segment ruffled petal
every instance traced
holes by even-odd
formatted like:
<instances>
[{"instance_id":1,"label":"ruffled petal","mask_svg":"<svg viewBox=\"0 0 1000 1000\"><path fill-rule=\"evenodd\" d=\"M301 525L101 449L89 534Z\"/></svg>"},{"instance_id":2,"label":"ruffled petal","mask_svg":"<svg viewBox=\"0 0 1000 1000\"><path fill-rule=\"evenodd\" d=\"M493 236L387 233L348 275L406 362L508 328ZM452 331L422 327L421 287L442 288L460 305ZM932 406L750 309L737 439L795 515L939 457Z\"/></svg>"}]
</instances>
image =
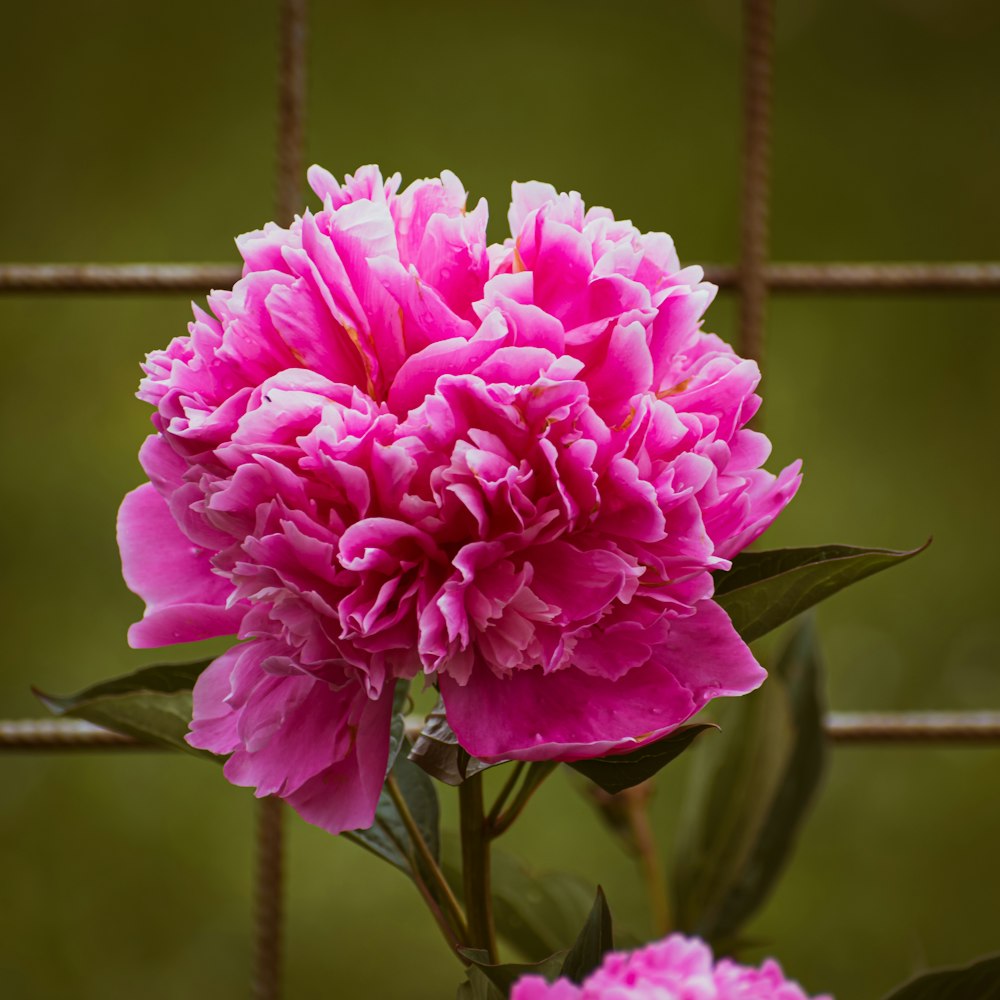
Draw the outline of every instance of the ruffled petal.
<instances>
[{"instance_id":1,"label":"ruffled petal","mask_svg":"<svg viewBox=\"0 0 1000 1000\"><path fill-rule=\"evenodd\" d=\"M540 668L513 672L509 677L499 677L485 664L479 663L463 687L444 674L439 681L448 719L462 746L473 756L492 762L506 759L571 761L629 750L664 736L678 727L714 697L747 693L762 684L766 674L732 626L725 612L712 601L703 601L691 617L672 621L667 641L655 649L648 661L615 680L594 676L571 667L546 675Z\"/></svg>"},{"instance_id":2,"label":"ruffled petal","mask_svg":"<svg viewBox=\"0 0 1000 1000\"><path fill-rule=\"evenodd\" d=\"M226 777L234 784L255 788L258 797L274 794L288 801L305 819L334 834L371 825L386 771L394 684L387 685L378 699L370 699L354 677L342 673L336 682L295 669L293 659L275 654L281 647L270 641L256 641L232 649L209 665L194 687L194 713L188 743L218 754L231 754L225 766Z\"/></svg>"},{"instance_id":3,"label":"ruffled petal","mask_svg":"<svg viewBox=\"0 0 1000 1000\"><path fill-rule=\"evenodd\" d=\"M467 213L465 188L450 172L408 186L368 165L340 182L316 166L308 174L323 207L239 238L245 271L231 291L214 291L182 337L148 356L139 395L157 408L142 461L152 483L125 498L119 524L125 579L147 602L146 616L129 633L133 644L149 646L233 633L245 641L212 664L196 688L192 741L227 755L230 779L285 798L308 819L334 832L369 823L381 785L392 684L422 669L439 683L455 730L471 751L486 758L574 759L625 750L668 733L714 696L745 692L764 676L712 597L713 575L769 524L798 488L797 466L775 476L763 469L769 442L745 426L759 405L757 367L700 327L715 290L697 267L681 268L673 242L542 183L514 186L510 240L487 248L485 202Z\"/></svg>"},{"instance_id":4,"label":"ruffled petal","mask_svg":"<svg viewBox=\"0 0 1000 1000\"><path fill-rule=\"evenodd\" d=\"M128 494L120 507L118 519L118 541L121 552L123 575L129 588L147 603L142 621L131 626L128 636L129 644L135 648L149 648L236 634L246 609L243 605L226 607L233 590L231 583L211 571L211 552L194 544L182 534L170 513L168 505L148 482Z\"/></svg>"}]
</instances>

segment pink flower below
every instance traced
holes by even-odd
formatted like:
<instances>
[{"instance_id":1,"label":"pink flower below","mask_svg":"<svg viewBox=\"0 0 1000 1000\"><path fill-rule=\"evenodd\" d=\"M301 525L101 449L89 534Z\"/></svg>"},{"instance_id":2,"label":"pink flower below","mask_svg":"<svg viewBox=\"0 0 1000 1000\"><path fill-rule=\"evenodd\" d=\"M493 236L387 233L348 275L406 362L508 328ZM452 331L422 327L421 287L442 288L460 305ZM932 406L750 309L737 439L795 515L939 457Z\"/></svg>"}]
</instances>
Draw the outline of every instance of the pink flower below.
<instances>
[{"instance_id":1,"label":"pink flower below","mask_svg":"<svg viewBox=\"0 0 1000 1000\"><path fill-rule=\"evenodd\" d=\"M139 396L157 408L140 459L149 479L123 501L118 527L126 582L148 605L129 637L140 648L231 634L242 641L208 668L196 688L190 743L226 755L228 779L286 799L307 819L333 832L370 824L384 772L394 683L421 673L440 688L449 721L466 750L482 759L576 759L627 750L671 732L715 696L744 694L765 676L713 598L713 574L766 528L799 487L798 462L776 477L762 469L770 442L745 426L759 406L757 366L699 327L715 290L694 266L681 270L669 236L645 233L544 184L515 185L508 241L487 246L485 202L466 213L463 187L451 173L407 187L367 166L341 184L315 166L309 176L323 209L239 238L245 273L232 291L213 292L184 337L149 355Z\"/></svg>"},{"instance_id":2,"label":"pink flower below","mask_svg":"<svg viewBox=\"0 0 1000 1000\"><path fill-rule=\"evenodd\" d=\"M785 978L778 963L769 959L758 968L741 965L726 959L714 963L712 952L703 941L674 934L662 941L653 943L630 953L613 952L606 955L602 965L579 986L564 978L550 984L540 976L524 976L514 985L510 1000L811 1000L798 984ZM833 1000L825 994L813 1000Z\"/></svg>"}]
</instances>

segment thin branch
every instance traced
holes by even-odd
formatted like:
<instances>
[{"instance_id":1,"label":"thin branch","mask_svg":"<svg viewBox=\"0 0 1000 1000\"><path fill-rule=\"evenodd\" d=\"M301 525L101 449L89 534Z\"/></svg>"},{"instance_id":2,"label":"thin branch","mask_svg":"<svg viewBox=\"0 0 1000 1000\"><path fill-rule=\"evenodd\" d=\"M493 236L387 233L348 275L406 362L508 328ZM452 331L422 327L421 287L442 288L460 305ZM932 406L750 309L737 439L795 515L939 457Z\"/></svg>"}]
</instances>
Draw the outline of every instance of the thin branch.
<instances>
[{"instance_id":1,"label":"thin branch","mask_svg":"<svg viewBox=\"0 0 1000 1000\"><path fill-rule=\"evenodd\" d=\"M526 766L526 762L520 760L512 770L493 805L486 820L486 827L491 830L496 826L500 816L522 773Z\"/></svg>"},{"instance_id":2,"label":"thin branch","mask_svg":"<svg viewBox=\"0 0 1000 1000\"><path fill-rule=\"evenodd\" d=\"M497 817L488 827L488 834L492 840L504 834L521 814L534 794L544 781L557 767L557 763L550 761L532 762L511 806L503 815Z\"/></svg>"},{"instance_id":3,"label":"thin branch","mask_svg":"<svg viewBox=\"0 0 1000 1000\"><path fill-rule=\"evenodd\" d=\"M457 958L466 966L470 964L469 960L462 954L460 949L464 947L464 943L457 937L454 929L423 879L418 873L414 872L414 883L432 916L437 924L450 948Z\"/></svg>"},{"instance_id":4,"label":"thin branch","mask_svg":"<svg viewBox=\"0 0 1000 1000\"><path fill-rule=\"evenodd\" d=\"M647 891L653 928L658 938L667 935L672 929L672 919L666 885L666 878L650 819L648 807L652 788L641 785L619 793L624 805L624 811Z\"/></svg>"},{"instance_id":5,"label":"thin branch","mask_svg":"<svg viewBox=\"0 0 1000 1000\"><path fill-rule=\"evenodd\" d=\"M458 950L464 945L456 936L454 929L446 918L439 905L431 893L420 873L416 860L411 851L395 835L390 826L380 817L376 816L376 823L401 852L410 862L412 880L414 884L451 950L462 963L468 965L468 961Z\"/></svg>"},{"instance_id":6,"label":"thin branch","mask_svg":"<svg viewBox=\"0 0 1000 1000\"><path fill-rule=\"evenodd\" d=\"M469 931L465 916L459 903L431 851L410 810L394 776L390 774L386 781L386 788L397 809L422 863L438 892L456 932L460 938L468 943Z\"/></svg>"}]
</instances>

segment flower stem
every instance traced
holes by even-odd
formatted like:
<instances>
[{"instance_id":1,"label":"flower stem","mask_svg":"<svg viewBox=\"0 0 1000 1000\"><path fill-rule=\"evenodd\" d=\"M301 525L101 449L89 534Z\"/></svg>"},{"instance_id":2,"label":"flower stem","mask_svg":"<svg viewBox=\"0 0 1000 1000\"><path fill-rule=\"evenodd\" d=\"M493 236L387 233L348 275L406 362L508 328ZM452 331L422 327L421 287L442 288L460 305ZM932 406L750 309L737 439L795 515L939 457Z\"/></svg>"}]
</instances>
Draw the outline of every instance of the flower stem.
<instances>
[{"instance_id":1,"label":"flower stem","mask_svg":"<svg viewBox=\"0 0 1000 1000\"><path fill-rule=\"evenodd\" d=\"M467 960L462 956L459 949L463 946L463 942L458 939L454 928L445 916L420 873L413 856L385 821L377 817L376 822L385 834L410 861L411 865L413 882L449 947L463 964L468 964Z\"/></svg>"},{"instance_id":2,"label":"flower stem","mask_svg":"<svg viewBox=\"0 0 1000 1000\"><path fill-rule=\"evenodd\" d=\"M470 946L487 952L490 962L497 963L497 951L493 921L489 850L489 836L486 826L484 814L482 772L465 780L459 787L460 824L464 894L468 924Z\"/></svg>"},{"instance_id":3,"label":"flower stem","mask_svg":"<svg viewBox=\"0 0 1000 1000\"><path fill-rule=\"evenodd\" d=\"M530 764L511 805L503 815L499 815L499 811L496 805L491 812L487 825L487 834L492 840L506 832L519 816L542 783L556 769L557 763L550 761L539 761ZM504 800L510 796L506 786L500 795ZM504 802L497 802L502 806Z\"/></svg>"},{"instance_id":4,"label":"flower stem","mask_svg":"<svg viewBox=\"0 0 1000 1000\"><path fill-rule=\"evenodd\" d=\"M646 785L628 789L620 794L623 800L625 816L632 836L633 845L637 854L648 896L650 911L654 932L660 938L671 931L672 919L667 891L665 874L649 816L649 804L652 787L650 783Z\"/></svg>"},{"instance_id":5,"label":"flower stem","mask_svg":"<svg viewBox=\"0 0 1000 1000\"><path fill-rule=\"evenodd\" d=\"M468 941L469 931L461 908L442 871L425 840L413 816L394 776L390 773L386 781L386 788L396 807L422 864L424 874L430 878L434 888L433 897L443 905L449 921L460 943Z\"/></svg>"},{"instance_id":6,"label":"flower stem","mask_svg":"<svg viewBox=\"0 0 1000 1000\"><path fill-rule=\"evenodd\" d=\"M517 783L526 765L525 761L519 761L512 770L495 801L486 820L487 828L491 830L495 827L505 806Z\"/></svg>"}]
</instances>

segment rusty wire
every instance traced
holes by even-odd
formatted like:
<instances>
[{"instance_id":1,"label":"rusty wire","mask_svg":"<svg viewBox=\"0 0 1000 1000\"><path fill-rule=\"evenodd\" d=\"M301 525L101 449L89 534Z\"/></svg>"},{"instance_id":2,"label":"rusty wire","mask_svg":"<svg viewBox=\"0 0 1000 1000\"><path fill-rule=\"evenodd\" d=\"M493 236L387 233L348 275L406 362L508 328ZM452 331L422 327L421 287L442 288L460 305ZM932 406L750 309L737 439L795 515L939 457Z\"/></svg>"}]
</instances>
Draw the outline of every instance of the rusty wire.
<instances>
[{"instance_id":1,"label":"rusty wire","mask_svg":"<svg viewBox=\"0 0 1000 1000\"><path fill-rule=\"evenodd\" d=\"M304 168L307 24L306 26L306 0L282 0L279 32L280 44L279 99L278 105L276 198L277 220L281 225L288 225L299 210Z\"/></svg>"},{"instance_id":2,"label":"rusty wire","mask_svg":"<svg viewBox=\"0 0 1000 1000\"><path fill-rule=\"evenodd\" d=\"M903 743L924 745L937 743L982 744L1000 744L1000 712L922 712L918 713L832 713L827 716L825 727L828 736L834 743L853 744L874 744Z\"/></svg>"},{"instance_id":3,"label":"rusty wire","mask_svg":"<svg viewBox=\"0 0 1000 1000\"><path fill-rule=\"evenodd\" d=\"M276 208L279 223L287 225L298 211L304 165L307 15L307 0L282 0L280 6L277 147ZM283 880L283 805L279 799L268 797L259 803L254 904L255 943L252 994L253 1000L279 1000L281 995L283 908L284 887Z\"/></svg>"},{"instance_id":4,"label":"rusty wire","mask_svg":"<svg viewBox=\"0 0 1000 1000\"><path fill-rule=\"evenodd\" d=\"M764 283L771 293L883 293L892 292L915 293L995 293L1000 290L1000 262L834 262L824 263L776 262L764 266L762 273ZM709 265L705 266L706 278L724 288L740 288L740 269L734 265Z\"/></svg>"},{"instance_id":5,"label":"rusty wire","mask_svg":"<svg viewBox=\"0 0 1000 1000\"><path fill-rule=\"evenodd\" d=\"M0 264L0 293L126 293L130 292L163 293L181 292L202 293L210 289L231 287L241 276L241 267L230 264L184 264L162 263L100 264L88 263L42 264L14 264Z\"/></svg>"},{"instance_id":6,"label":"rusty wire","mask_svg":"<svg viewBox=\"0 0 1000 1000\"><path fill-rule=\"evenodd\" d=\"M834 712L827 715L824 725L826 734L834 743L865 744L905 743L927 745L942 743L1000 745L1000 712L968 711L964 712L847 713ZM39 720L0 720L0 752L35 751L124 750L157 750L166 748L112 732L82 721L63 719ZM263 800L260 809L270 808L269 800ZM263 923L272 923L270 916ZM265 867L262 858L258 866ZM273 839L267 845L274 847Z\"/></svg>"},{"instance_id":7,"label":"rusty wire","mask_svg":"<svg viewBox=\"0 0 1000 1000\"><path fill-rule=\"evenodd\" d=\"M256 867L254 881L254 954L251 993L253 1000L278 1000L281 994L282 948L283 932L283 829L284 809L281 800L273 797L265 797L257 804Z\"/></svg>"},{"instance_id":8,"label":"rusty wire","mask_svg":"<svg viewBox=\"0 0 1000 1000\"><path fill-rule=\"evenodd\" d=\"M152 745L81 720L52 718L53 719L0 720L0 750L13 751L90 750L106 750L111 749L140 750L157 749Z\"/></svg>"},{"instance_id":9,"label":"rusty wire","mask_svg":"<svg viewBox=\"0 0 1000 1000\"><path fill-rule=\"evenodd\" d=\"M1000 262L833 262L825 263L777 262L766 265L761 272L765 286L773 293L994 293L1000 290ZM240 266L222 263L188 264L164 263L118 264L47 264L17 263L0 265L0 293L91 293L98 294L147 293L160 294L177 292L204 293L213 288L231 287L241 276ZM705 266L706 278L725 289L740 289L740 268L734 265L710 264Z\"/></svg>"},{"instance_id":10,"label":"rusty wire","mask_svg":"<svg viewBox=\"0 0 1000 1000\"><path fill-rule=\"evenodd\" d=\"M740 348L743 355L762 362L768 289L765 273L768 256L770 200L771 106L773 55L773 0L744 0L743 55L743 165L740 216L740 261L735 280L740 293Z\"/></svg>"},{"instance_id":11,"label":"rusty wire","mask_svg":"<svg viewBox=\"0 0 1000 1000\"><path fill-rule=\"evenodd\" d=\"M774 263L765 270L765 281L772 290L786 292L993 292L1000 291L1000 262L980 262L924 263L906 262L902 263L834 263L826 264Z\"/></svg>"}]
</instances>

